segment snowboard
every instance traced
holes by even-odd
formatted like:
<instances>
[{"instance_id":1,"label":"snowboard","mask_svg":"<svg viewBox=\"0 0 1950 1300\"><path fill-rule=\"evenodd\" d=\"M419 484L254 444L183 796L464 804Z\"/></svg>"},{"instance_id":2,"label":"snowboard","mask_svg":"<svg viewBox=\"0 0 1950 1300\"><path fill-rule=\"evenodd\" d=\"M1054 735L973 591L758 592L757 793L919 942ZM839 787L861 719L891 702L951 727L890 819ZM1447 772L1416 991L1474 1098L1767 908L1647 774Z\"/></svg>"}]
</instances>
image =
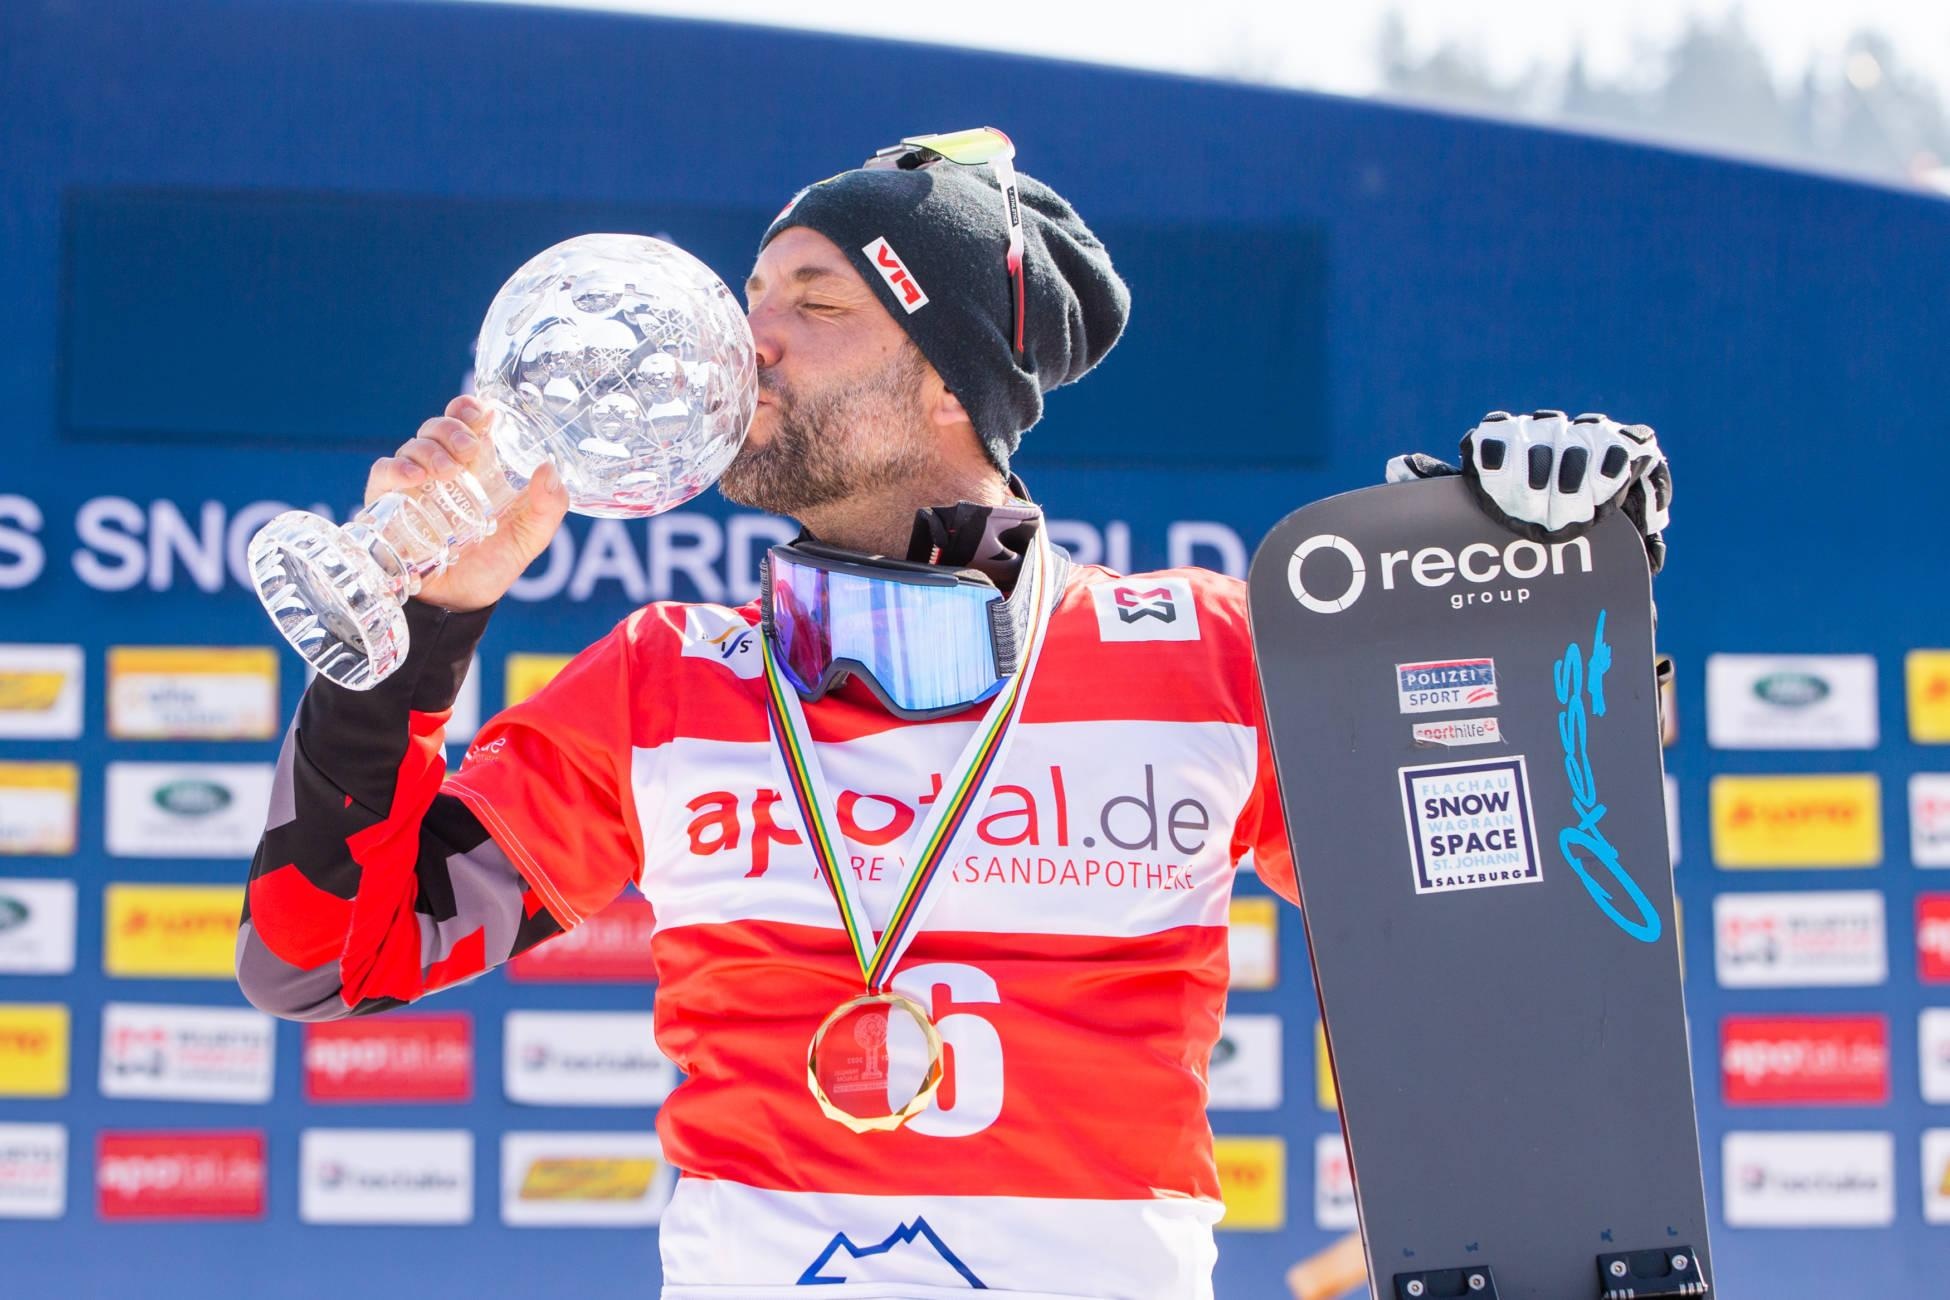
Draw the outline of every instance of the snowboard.
<instances>
[{"instance_id":1,"label":"snowboard","mask_svg":"<svg viewBox=\"0 0 1950 1300\"><path fill-rule=\"evenodd\" d=\"M1253 642L1376 1300L1638 1300L1714 1295L1667 834L1648 566L1637 531L1616 513L1581 538L1553 545L1525 539L1491 521L1460 477L1379 486L1330 498L1288 515L1258 548L1248 580Z\"/></svg>"}]
</instances>

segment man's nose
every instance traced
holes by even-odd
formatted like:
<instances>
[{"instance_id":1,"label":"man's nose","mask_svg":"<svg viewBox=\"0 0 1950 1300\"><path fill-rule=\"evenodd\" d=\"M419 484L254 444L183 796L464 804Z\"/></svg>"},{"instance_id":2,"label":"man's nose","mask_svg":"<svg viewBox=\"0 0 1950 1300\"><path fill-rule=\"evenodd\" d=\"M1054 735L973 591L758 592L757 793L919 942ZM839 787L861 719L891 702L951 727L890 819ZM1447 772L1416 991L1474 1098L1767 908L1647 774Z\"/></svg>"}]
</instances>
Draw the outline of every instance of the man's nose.
<instances>
[{"instance_id":1,"label":"man's nose","mask_svg":"<svg viewBox=\"0 0 1950 1300\"><path fill-rule=\"evenodd\" d=\"M771 314L761 310L748 312L748 321L754 340L756 365L761 371L777 364L782 354L782 341L778 331L773 327Z\"/></svg>"}]
</instances>

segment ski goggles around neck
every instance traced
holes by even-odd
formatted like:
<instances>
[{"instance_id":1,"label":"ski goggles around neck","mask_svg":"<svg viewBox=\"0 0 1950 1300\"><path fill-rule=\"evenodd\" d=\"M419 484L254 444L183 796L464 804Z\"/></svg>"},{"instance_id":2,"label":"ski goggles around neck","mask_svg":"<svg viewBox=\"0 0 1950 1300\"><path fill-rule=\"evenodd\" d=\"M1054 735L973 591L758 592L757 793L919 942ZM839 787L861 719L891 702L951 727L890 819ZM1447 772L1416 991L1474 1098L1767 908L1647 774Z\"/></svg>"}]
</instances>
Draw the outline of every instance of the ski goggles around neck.
<instances>
[{"instance_id":1,"label":"ski goggles around neck","mask_svg":"<svg viewBox=\"0 0 1950 1300\"><path fill-rule=\"evenodd\" d=\"M993 697L1016 672L1024 637L1027 600L1009 601L984 574L908 561L872 559L803 539L769 551L761 576L762 628L781 671L802 698L815 702L850 676L858 676L890 713L914 721L955 713ZM1026 592L1031 584L1018 580L1016 592Z\"/></svg>"}]
</instances>

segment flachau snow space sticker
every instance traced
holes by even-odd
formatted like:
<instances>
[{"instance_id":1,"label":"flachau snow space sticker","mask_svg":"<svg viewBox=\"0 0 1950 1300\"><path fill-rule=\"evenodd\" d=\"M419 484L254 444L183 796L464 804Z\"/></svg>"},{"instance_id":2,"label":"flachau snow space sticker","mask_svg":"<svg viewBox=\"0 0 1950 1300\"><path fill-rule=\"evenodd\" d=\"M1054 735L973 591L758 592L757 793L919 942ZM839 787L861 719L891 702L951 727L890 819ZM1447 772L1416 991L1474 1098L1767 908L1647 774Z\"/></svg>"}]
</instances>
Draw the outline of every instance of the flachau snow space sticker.
<instances>
[{"instance_id":1,"label":"flachau snow space sticker","mask_svg":"<svg viewBox=\"0 0 1950 1300\"><path fill-rule=\"evenodd\" d=\"M1417 894L1436 893L1538 881L1541 874L1524 756L1401 767L1402 798Z\"/></svg>"}]
</instances>

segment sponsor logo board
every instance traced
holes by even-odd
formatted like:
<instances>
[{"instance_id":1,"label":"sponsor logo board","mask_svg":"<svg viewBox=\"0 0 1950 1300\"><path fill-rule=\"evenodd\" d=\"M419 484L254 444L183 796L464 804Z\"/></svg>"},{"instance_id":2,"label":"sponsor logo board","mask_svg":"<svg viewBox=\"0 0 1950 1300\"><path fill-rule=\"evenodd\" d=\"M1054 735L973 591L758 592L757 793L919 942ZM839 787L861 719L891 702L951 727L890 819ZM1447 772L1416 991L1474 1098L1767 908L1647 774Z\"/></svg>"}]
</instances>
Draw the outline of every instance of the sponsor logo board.
<instances>
[{"instance_id":1,"label":"sponsor logo board","mask_svg":"<svg viewBox=\"0 0 1950 1300\"><path fill-rule=\"evenodd\" d=\"M1919 1058L1920 1090L1923 1101L1930 1104L1950 1104L1950 1008L1925 1008L1919 1015Z\"/></svg>"},{"instance_id":2,"label":"sponsor logo board","mask_svg":"<svg viewBox=\"0 0 1950 1300\"><path fill-rule=\"evenodd\" d=\"M66 1096L69 1088L70 1014L65 1004L0 1004L0 1097L55 1098Z\"/></svg>"},{"instance_id":3,"label":"sponsor logo board","mask_svg":"<svg viewBox=\"0 0 1950 1300\"><path fill-rule=\"evenodd\" d=\"M67 1131L64 1125L40 1123L0 1123L0 1219L59 1219L65 1214L66 1204Z\"/></svg>"},{"instance_id":4,"label":"sponsor logo board","mask_svg":"<svg viewBox=\"0 0 1950 1300\"><path fill-rule=\"evenodd\" d=\"M277 657L271 647L146 647L116 646L107 652L109 734L120 739L264 739L276 735L279 723Z\"/></svg>"},{"instance_id":5,"label":"sponsor logo board","mask_svg":"<svg viewBox=\"0 0 1950 1300\"><path fill-rule=\"evenodd\" d=\"M1882 845L1879 778L1872 773L1826 776L1715 776L1711 783L1711 812L1714 861L1723 868L1807 867L1828 868L1873 867L1882 861Z\"/></svg>"},{"instance_id":6,"label":"sponsor logo board","mask_svg":"<svg viewBox=\"0 0 1950 1300\"><path fill-rule=\"evenodd\" d=\"M1472 658L1395 664L1399 711L1408 714L1498 707L1499 701L1494 660L1489 658Z\"/></svg>"},{"instance_id":7,"label":"sponsor logo board","mask_svg":"<svg viewBox=\"0 0 1950 1300\"><path fill-rule=\"evenodd\" d=\"M1339 1109L1337 1085L1323 1022L1316 1021L1315 1025L1314 1042L1316 1101L1318 1108L1324 1111L1337 1113Z\"/></svg>"},{"instance_id":8,"label":"sponsor logo board","mask_svg":"<svg viewBox=\"0 0 1950 1300\"><path fill-rule=\"evenodd\" d=\"M272 1097L276 1023L268 1016L251 1009L121 1003L111 1002L104 1007L99 1082L103 1096L243 1103L266 1103Z\"/></svg>"},{"instance_id":9,"label":"sponsor logo board","mask_svg":"<svg viewBox=\"0 0 1950 1300\"><path fill-rule=\"evenodd\" d=\"M1181 578L1151 577L1101 584L1091 587L1100 636L1104 642L1193 641L1200 637L1198 613L1189 581Z\"/></svg>"},{"instance_id":10,"label":"sponsor logo board","mask_svg":"<svg viewBox=\"0 0 1950 1300\"><path fill-rule=\"evenodd\" d=\"M1894 1221L1894 1139L1886 1132L1728 1132L1723 1139L1724 1221L1730 1227L1882 1227Z\"/></svg>"},{"instance_id":11,"label":"sponsor logo board","mask_svg":"<svg viewBox=\"0 0 1950 1300\"><path fill-rule=\"evenodd\" d=\"M1321 1134L1316 1138L1314 1152L1315 1186L1315 1222L1319 1229L1343 1233L1357 1229L1359 1225L1353 1182L1344 1140L1341 1133Z\"/></svg>"},{"instance_id":12,"label":"sponsor logo board","mask_svg":"<svg viewBox=\"0 0 1950 1300\"><path fill-rule=\"evenodd\" d=\"M676 1173L664 1160L656 1135L643 1132L570 1132L554 1133L510 1131L502 1137L502 1221L513 1226L590 1226L637 1227L657 1224L670 1195Z\"/></svg>"},{"instance_id":13,"label":"sponsor logo board","mask_svg":"<svg viewBox=\"0 0 1950 1300\"><path fill-rule=\"evenodd\" d=\"M682 657L703 659L718 665L740 679L753 680L761 676L763 669L762 630L731 610L712 605L687 605L685 609L685 624L681 653Z\"/></svg>"},{"instance_id":14,"label":"sponsor logo board","mask_svg":"<svg viewBox=\"0 0 1950 1300\"><path fill-rule=\"evenodd\" d=\"M1278 1015L1233 1013L1224 1017L1219 1038L1213 1049L1208 1076L1208 1107L1214 1109L1273 1110L1283 1104L1283 1023Z\"/></svg>"},{"instance_id":15,"label":"sponsor logo board","mask_svg":"<svg viewBox=\"0 0 1950 1300\"><path fill-rule=\"evenodd\" d=\"M107 769L107 848L113 856L165 858L250 858L263 832L275 778L271 763L223 763L175 764L110 762Z\"/></svg>"},{"instance_id":16,"label":"sponsor logo board","mask_svg":"<svg viewBox=\"0 0 1950 1300\"><path fill-rule=\"evenodd\" d=\"M304 1093L311 1102L466 1102L473 1094L472 1020L466 1012L365 1017L305 1024L304 1031Z\"/></svg>"},{"instance_id":17,"label":"sponsor logo board","mask_svg":"<svg viewBox=\"0 0 1950 1300\"><path fill-rule=\"evenodd\" d=\"M653 981L657 975L651 944L656 922L651 905L639 895L628 893L620 896L601 912L566 933L514 958L506 968L510 979L520 982L640 983Z\"/></svg>"},{"instance_id":18,"label":"sponsor logo board","mask_svg":"<svg viewBox=\"0 0 1950 1300\"><path fill-rule=\"evenodd\" d=\"M473 1136L464 1130L353 1129L312 1128L302 1131L300 1142L300 1221L312 1224L467 1224L473 1217Z\"/></svg>"},{"instance_id":19,"label":"sponsor logo board","mask_svg":"<svg viewBox=\"0 0 1950 1300\"><path fill-rule=\"evenodd\" d=\"M244 893L241 886L145 885L119 883L106 886L104 968L111 977L234 978L234 949Z\"/></svg>"},{"instance_id":20,"label":"sponsor logo board","mask_svg":"<svg viewBox=\"0 0 1950 1300\"><path fill-rule=\"evenodd\" d=\"M266 1148L262 1131L233 1132L103 1132L98 1138L96 1172L98 1215L104 1219L261 1219L265 1214Z\"/></svg>"},{"instance_id":21,"label":"sponsor logo board","mask_svg":"<svg viewBox=\"0 0 1950 1300\"><path fill-rule=\"evenodd\" d=\"M1950 1129L1930 1129L1924 1131L1922 1141L1924 1220L1930 1224L1950 1224Z\"/></svg>"},{"instance_id":22,"label":"sponsor logo board","mask_svg":"<svg viewBox=\"0 0 1950 1300\"><path fill-rule=\"evenodd\" d=\"M1887 1021L1882 1015L1822 1015L1756 1016L1726 1016L1721 1023L1722 1094L1729 1105L1880 1105L1888 1102L1890 1066Z\"/></svg>"},{"instance_id":23,"label":"sponsor logo board","mask_svg":"<svg viewBox=\"0 0 1950 1300\"><path fill-rule=\"evenodd\" d=\"M1424 747L1450 747L1502 743L1499 719L1493 716L1411 723L1411 737L1414 744Z\"/></svg>"},{"instance_id":24,"label":"sponsor logo board","mask_svg":"<svg viewBox=\"0 0 1950 1300\"><path fill-rule=\"evenodd\" d=\"M1401 790L1417 895L1534 882L1541 878L1524 756L1406 767L1400 769Z\"/></svg>"},{"instance_id":25,"label":"sponsor logo board","mask_svg":"<svg viewBox=\"0 0 1950 1300\"><path fill-rule=\"evenodd\" d=\"M1229 911L1229 942L1230 988L1247 990L1268 990L1278 984L1278 917L1276 900L1270 897L1251 896L1231 899Z\"/></svg>"},{"instance_id":26,"label":"sponsor logo board","mask_svg":"<svg viewBox=\"0 0 1950 1300\"><path fill-rule=\"evenodd\" d=\"M76 886L71 880L43 879L0 879L0 974L67 974L73 970L75 959Z\"/></svg>"},{"instance_id":27,"label":"sponsor logo board","mask_svg":"<svg viewBox=\"0 0 1950 1300\"><path fill-rule=\"evenodd\" d=\"M1863 749L1875 747L1879 739L1875 659L1870 655L1775 655L1713 654L1707 660L1708 739L1711 747L1731 749Z\"/></svg>"},{"instance_id":28,"label":"sponsor logo board","mask_svg":"<svg viewBox=\"0 0 1950 1300\"><path fill-rule=\"evenodd\" d=\"M1919 977L1923 983L1950 983L1950 893L1926 893L1917 897L1917 938Z\"/></svg>"},{"instance_id":29,"label":"sponsor logo board","mask_svg":"<svg viewBox=\"0 0 1950 1300\"><path fill-rule=\"evenodd\" d=\"M1916 773L1909 778L1908 786L1912 864L1918 867L1950 867L1950 773Z\"/></svg>"},{"instance_id":30,"label":"sponsor logo board","mask_svg":"<svg viewBox=\"0 0 1950 1300\"><path fill-rule=\"evenodd\" d=\"M1676 777L1666 773L1663 777L1664 796L1669 854L1672 865L1676 867L1679 863L1681 846L1679 786Z\"/></svg>"},{"instance_id":31,"label":"sponsor logo board","mask_svg":"<svg viewBox=\"0 0 1950 1300\"><path fill-rule=\"evenodd\" d=\"M1228 1230L1269 1231L1283 1229L1286 1219L1286 1143L1284 1138L1221 1136L1214 1139L1214 1151L1225 1210L1217 1227Z\"/></svg>"},{"instance_id":32,"label":"sponsor logo board","mask_svg":"<svg viewBox=\"0 0 1950 1300\"><path fill-rule=\"evenodd\" d=\"M1661 679L1659 686L1659 710L1662 746L1668 748L1677 743L1679 730L1679 706L1676 682L1677 676L1676 669Z\"/></svg>"},{"instance_id":33,"label":"sponsor logo board","mask_svg":"<svg viewBox=\"0 0 1950 1300\"><path fill-rule=\"evenodd\" d=\"M1866 891L1719 894L1714 901L1716 975L1722 987L1809 987L1881 985L1887 978L1887 944L1883 894Z\"/></svg>"},{"instance_id":34,"label":"sponsor logo board","mask_svg":"<svg viewBox=\"0 0 1950 1300\"><path fill-rule=\"evenodd\" d=\"M508 1100L529 1105L652 1106L660 1104L677 1082L676 1067L654 1044L654 1016L647 1012L570 1012L512 1011L504 1021L504 1080Z\"/></svg>"},{"instance_id":35,"label":"sponsor logo board","mask_svg":"<svg viewBox=\"0 0 1950 1300\"><path fill-rule=\"evenodd\" d=\"M80 645L0 644L0 739L75 739L83 731L84 655Z\"/></svg>"},{"instance_id":36,"label":"sponsor logo board","mask_svg":"<svg viewBox=\"0 0 1950 1300\"><path fill-rule=\"evenodd\" d=\"M75 853L79 772L75 764L63 762L0 762L0 855L65 856Z\"/></svg>"},{"instance_id":37,"label":"sponsor logo board","mask_svg":"<svg viewBox=\"0 0 1950 1300\"><path fill-rule=\"evenodd\" d=\"M1950 650L1913 650L1906 657L1906 689L1910 738L1915 743L1950 743Z\"/></svg>"},{"instance_id":38,"label":"sponsor logo board","mask_svg":"<svg viewBox=\"0 0 1950 1300\"><path fill-rule=\"evenodd\" d=\"M506 656L504 682L505 705L510 707L530 698L550 682L572 659L573 655L553 654L516 653Z\"/></svg>"},{"instance_id":39,"label":"sponsor logo board","mask_svg":"<svg viewBox=\"0 0 1950 1300\"><path fill-rule=\"evenodd\" d=\"M471 658L445 728L443 740L446 745L465 745L471 742L481 725L480 659L478 655Z\"/></svg>"}]
</instances>

